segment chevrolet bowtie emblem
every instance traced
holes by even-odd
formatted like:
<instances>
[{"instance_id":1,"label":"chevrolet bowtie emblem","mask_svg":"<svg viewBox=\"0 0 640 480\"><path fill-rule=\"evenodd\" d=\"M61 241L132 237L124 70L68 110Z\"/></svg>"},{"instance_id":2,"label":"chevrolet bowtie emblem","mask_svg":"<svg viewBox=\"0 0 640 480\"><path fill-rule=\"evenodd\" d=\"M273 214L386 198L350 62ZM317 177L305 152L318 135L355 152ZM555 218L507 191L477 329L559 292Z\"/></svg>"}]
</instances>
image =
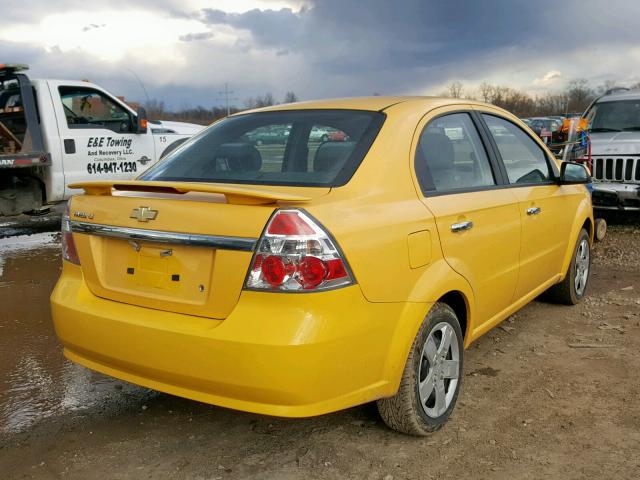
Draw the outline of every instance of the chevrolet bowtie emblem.
<instances>
[{"instance_id":1,"label":"chevrolet bowtie emblem","mask_svg":"<svg viewBox=\"0 0 640 480\"><path fill-rule=\"evenodd\" d=\"M158 212L157 210L154 210L149 207L142 207L133 209L132 214L131 212L130 218L136 219L140 222L147 222L156 219Z\"/></svg>"}]
</instances>

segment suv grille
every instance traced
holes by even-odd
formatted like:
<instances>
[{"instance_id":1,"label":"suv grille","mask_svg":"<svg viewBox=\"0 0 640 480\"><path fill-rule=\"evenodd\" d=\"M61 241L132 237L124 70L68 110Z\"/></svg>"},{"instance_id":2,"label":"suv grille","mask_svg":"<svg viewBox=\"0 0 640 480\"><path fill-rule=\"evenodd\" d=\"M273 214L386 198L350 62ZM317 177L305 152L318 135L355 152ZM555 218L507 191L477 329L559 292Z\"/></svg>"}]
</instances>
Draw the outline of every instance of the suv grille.
<instances>
[{"instance_id":1,"label":"suv grille","mask_svg":"<svg viewBox=\"0 0 640 480\"><path fill-rule=\"evenodd\" d=\"M613 158L607 157L599 157L593 156L593 178L598 181L612 181L640 183L640 157Z\"/></svg>"}]
</instances>

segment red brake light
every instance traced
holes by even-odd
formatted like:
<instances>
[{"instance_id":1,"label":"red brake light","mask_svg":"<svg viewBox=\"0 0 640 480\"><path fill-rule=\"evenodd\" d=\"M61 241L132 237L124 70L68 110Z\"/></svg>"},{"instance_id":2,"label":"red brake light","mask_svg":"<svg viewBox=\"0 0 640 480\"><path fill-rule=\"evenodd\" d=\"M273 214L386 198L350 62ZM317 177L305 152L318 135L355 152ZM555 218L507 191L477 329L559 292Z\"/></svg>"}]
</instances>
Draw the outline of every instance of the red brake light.
<instances>
[{"instance_id":1,"label":"red brake light","mask_svg":"<svg viewBox=\"0 0 640 480\"><path fill-rule=\"evenodd\" d=\"M327 268L326 263L317 257L308 256L301 259L298 265L298 269L301 285L306 289L314 288L321 284L325 278L327 273Z\"/></svg>"},{"instance_id":2,"label":"red brake light","mask_svg":"<svg viewBox=\"0 0 640 480\"><path fill-rule=\"evenodd\" d=\"M70 200L68 202L62 218L62 224L61 228L62 236L61 243L63 259L80 266L80 262L76 247L71 228L69 208Z\"/></svg>"},{"instance_id":3,"label":"red brake light","mask_svg":"<svg viewBox=\"0 0 640 480\"><path fill-rule=\"evenodd\" d=\"M260 270L265 280L273 287L281 285L285 277L286 273L284 262L280 257L272 255L260 261L261 266Z\"/></svg>"},{"instance_id":4,"label":"red brake light","mask_svg":"<svg viewBox=\"0 0 640 480\"><path fill-rule=\"evenodd\" d=\"M352 284L353 280L341 252L323 228L301 210L278 210L273 216L258 243L246 283L246 288L282 291L315 291Z\"/></svg>"},{"instance_id":5,"label":"red brake light","mask_svg":"<svg viewBox=\"0 0 640 480\"><path fill-rule=\"evenodd\" d=\"M299 216L297 211L284 211L274 216L266 232L271 235L311 235L315 233L313 229Z\"/></svg>"}]
</instances>

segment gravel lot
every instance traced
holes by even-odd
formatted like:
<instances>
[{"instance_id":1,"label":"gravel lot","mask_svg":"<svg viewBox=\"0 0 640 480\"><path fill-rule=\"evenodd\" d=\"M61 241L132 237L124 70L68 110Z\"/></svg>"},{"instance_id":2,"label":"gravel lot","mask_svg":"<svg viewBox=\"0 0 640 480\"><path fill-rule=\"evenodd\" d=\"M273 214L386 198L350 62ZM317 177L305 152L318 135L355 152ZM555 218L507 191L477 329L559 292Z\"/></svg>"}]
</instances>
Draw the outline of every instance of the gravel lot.
<instances>
[{"instance_id":1,"label":"gravel lot","mask_svg":"<svg viewBox=\"0 0 640 480\"><path fill-rule=\"evenodd\" d=\"M368 479L455 478L537 479L542 478L640 478L640 225L612 226L604 243L597 244L589 296L577 307L564 307L535 301L479 340L466 353L463 387L457 408L446 428L429 438L415 438L398 435L385 427L372 404L312 419L288 420L231 411L154 392L98 375L64 360L49 321L48 297L60 269L56 237L32 237L32 245L21 248L1 245L3 272L0 277L0 478L122 479L161 478L218 479L269 479L364 478Z\"/></svg>"}]
</instances>

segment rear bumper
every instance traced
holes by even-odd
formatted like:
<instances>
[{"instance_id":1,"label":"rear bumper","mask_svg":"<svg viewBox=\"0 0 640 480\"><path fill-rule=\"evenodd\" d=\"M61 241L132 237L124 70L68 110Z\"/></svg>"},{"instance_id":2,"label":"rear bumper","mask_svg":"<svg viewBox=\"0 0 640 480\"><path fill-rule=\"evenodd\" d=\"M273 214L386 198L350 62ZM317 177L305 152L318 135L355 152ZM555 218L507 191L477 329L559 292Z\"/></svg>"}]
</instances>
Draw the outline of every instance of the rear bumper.
<instances>
[{"instance_id":1,"label":"rear bumper","mask_svg":"<svg viewBox=\"0 0 640 480\"><path fill-rule=\"evenodd\" d=\"M640 184L616 183L594 182L592 198L594 208L598 209L613 210L640 211Z\"/></svg>"},{"instance_id":2,"label":"rear bumper","mask_svg":"<svg viewBox=\"0 0 640 480\"><path fill-rule=\"evenodd\" d=\"M356 286L315 294L278 294L243 291L234 311L223 321L166 312L114 302L96 297L86 288L80 268L65 262L63 273L51 297L53 321L67 358L89 368L126 381L168 393L229 408L277 416L300 417L318 415L363 403L395 393L408 348L405 341L397 341L399 332L425 314L428 305L412 303L369 303Z\"/></svg>"}]
</instances>

